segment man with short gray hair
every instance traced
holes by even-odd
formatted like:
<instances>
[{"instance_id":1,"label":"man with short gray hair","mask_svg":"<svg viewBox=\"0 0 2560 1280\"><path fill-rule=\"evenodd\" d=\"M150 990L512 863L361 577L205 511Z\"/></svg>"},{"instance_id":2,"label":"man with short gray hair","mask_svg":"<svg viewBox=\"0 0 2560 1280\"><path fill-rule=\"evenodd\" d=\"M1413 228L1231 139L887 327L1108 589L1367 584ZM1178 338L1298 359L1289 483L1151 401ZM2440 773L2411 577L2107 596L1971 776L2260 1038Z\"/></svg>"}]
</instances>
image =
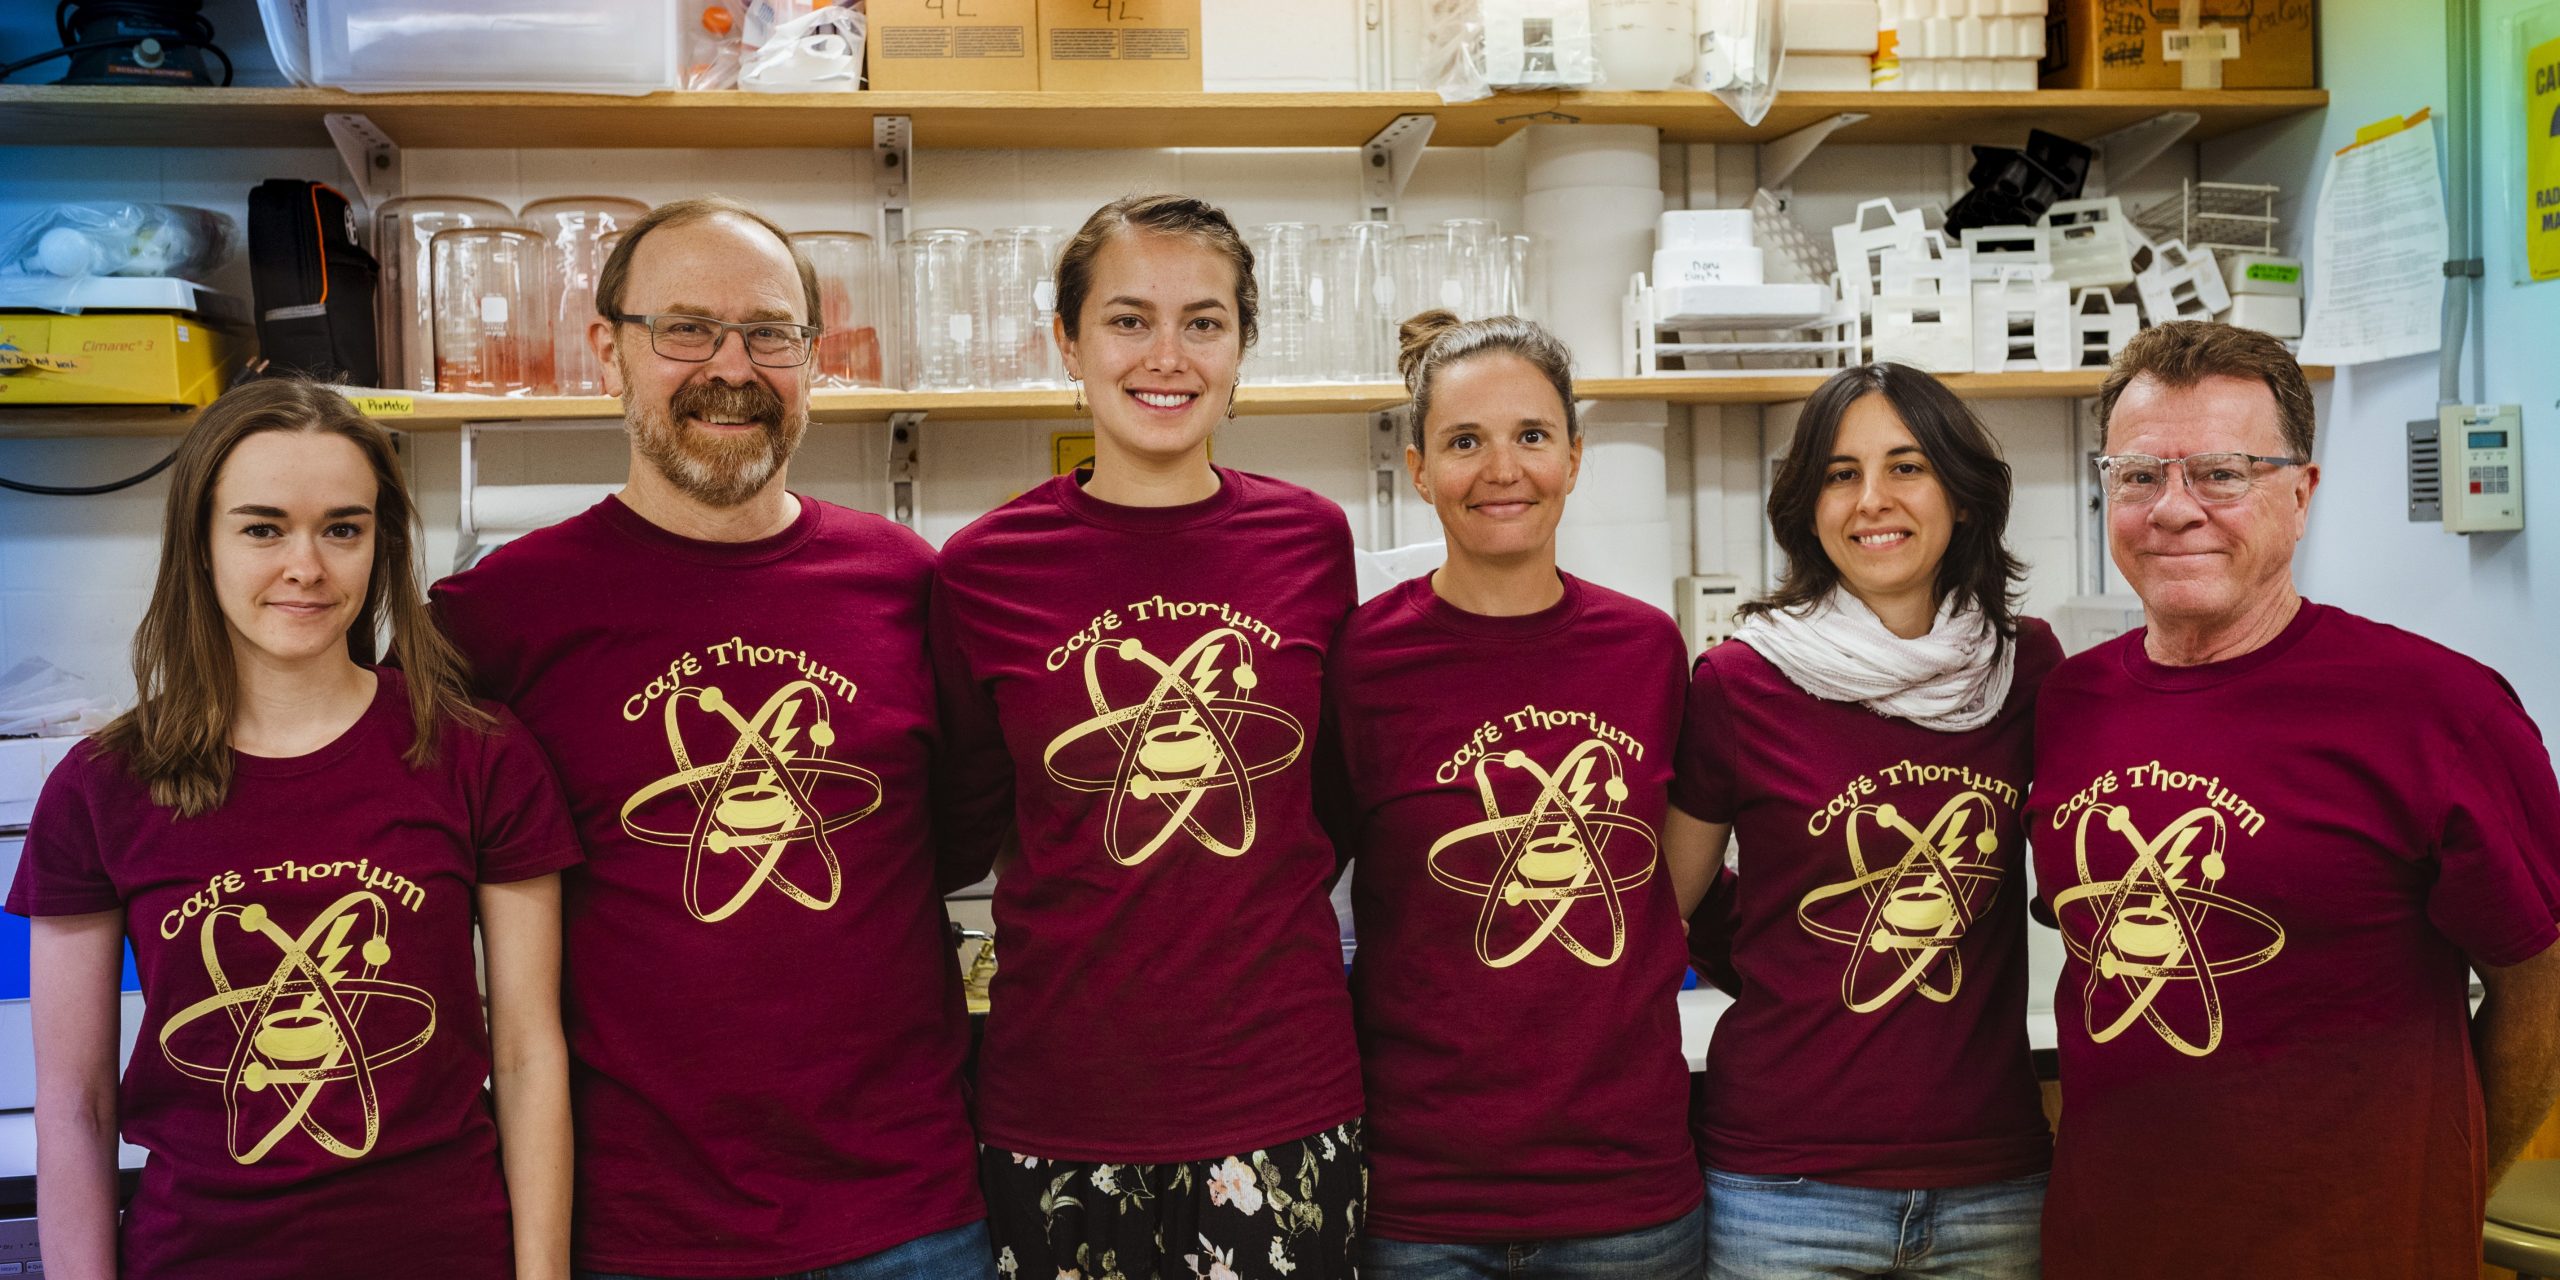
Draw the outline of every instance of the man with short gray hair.
<instances>
[{"instance_id":1,"label":"man with short gray hair","mask_svg":"<svg viewBox=\"0 0 2560 1280\"><path fill-rule=\"evenodd\" d=\"M2066 660L2042 688L2029 819L2040 895L2058 920L2068 954L2055 1001L2064 1099L2045 1214L2045 1275L2055 1280L2294 1276L2474 1279L2487 1191L2550 1110L2560 1075L2560 793L2547 749L2509 686L2492 670L2418 636L2300 598L2290 568L2318 482L2310 390L2295 360L2272 337L2219 324L2180 322L2145 331L2120 356L2100 395L2106 454L2099 459L2113 562L2143 602L2147 627ZM2465 997L2475 969L2489 992L2475 1017Z\"/></svg>"}]
</instances>

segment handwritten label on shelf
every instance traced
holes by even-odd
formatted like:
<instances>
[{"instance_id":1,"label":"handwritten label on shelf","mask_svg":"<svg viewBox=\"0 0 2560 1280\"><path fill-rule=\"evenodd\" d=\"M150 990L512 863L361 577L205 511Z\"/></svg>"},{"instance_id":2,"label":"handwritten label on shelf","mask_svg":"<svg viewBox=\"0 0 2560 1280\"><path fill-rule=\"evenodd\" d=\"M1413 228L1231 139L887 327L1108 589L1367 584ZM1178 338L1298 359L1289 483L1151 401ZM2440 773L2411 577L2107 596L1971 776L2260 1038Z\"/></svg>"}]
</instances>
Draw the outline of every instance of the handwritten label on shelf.
<instances>
[{"instance_id":1,"label":"handwritten label on shelf","mask_svg":"<svg viewBox=\"0 0 2560 1280\"><path fill-rule=\"evenodd\" d=\"M412 416L415 412L415 399L409 395L374 394L370 395L356 395L349 398L359 412L368 417L399 417Z\"/></svg>"}]
</instances>

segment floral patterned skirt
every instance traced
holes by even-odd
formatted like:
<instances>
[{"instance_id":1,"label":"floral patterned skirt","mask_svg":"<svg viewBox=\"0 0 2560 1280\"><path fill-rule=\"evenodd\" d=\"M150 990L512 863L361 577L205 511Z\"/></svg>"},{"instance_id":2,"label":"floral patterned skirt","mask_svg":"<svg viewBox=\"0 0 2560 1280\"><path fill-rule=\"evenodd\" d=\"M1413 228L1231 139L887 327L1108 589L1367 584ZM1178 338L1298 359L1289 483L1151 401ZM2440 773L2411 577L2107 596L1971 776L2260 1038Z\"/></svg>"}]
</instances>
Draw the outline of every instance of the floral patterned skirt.
<instances>
[{"instance_id":1,"label":"floral patterned skirt","mask_svg":"<svg viewBox=\"0 0 2560 1280\"><path fill-rule=\"evenodd\" d=\"M1172 1164L1100 1164L1050 1160L981 1147L980 1170L1002 1280L1354 1280L1354 1247L1367 1206L1367 1172L1362 1153L1362 1122L1356 1119L1300 1140L1221 1159Z\"/></svg>"}]
</instances>

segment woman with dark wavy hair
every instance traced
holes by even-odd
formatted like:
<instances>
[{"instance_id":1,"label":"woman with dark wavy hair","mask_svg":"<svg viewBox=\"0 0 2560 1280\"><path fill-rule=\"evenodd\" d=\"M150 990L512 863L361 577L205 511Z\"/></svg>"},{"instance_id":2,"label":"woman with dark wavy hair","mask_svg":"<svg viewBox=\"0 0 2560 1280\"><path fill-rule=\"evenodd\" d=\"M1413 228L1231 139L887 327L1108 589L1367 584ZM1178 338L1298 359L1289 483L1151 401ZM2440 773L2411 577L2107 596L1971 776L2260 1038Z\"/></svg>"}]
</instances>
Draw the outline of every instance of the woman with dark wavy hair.
<instances>
[{"instance_id":1,"label":"woman with dark wavy hair","mask_svg":"<svg viewBox=\"0 0 2560 1280\"><path fill-rule=\"evenodd\" d=\"M559 870L580 859L563 800L540 748L501 710L469 699L463 662L430 620L414 575L415 515L389 436L336 393L311 383L267 380L231 390L203 412L180 447L172 473L156 589L133 646L138 705L74 751L46 780L6 909L30 917L42 1241L49 1274L66 1277L567 1276L570 1150L565 1051L558 1011ZM119 953L128 938L141 983L141 1033L118 1089ZM151 1155L119 1228L116 1162L118 1133ZM475 970L474 924L485 941L487 1016Z\"/></svg>"},{"instance_id":2,"label":"woman with dark wavy hair","mask_svg":"<svg viewBox=\"0 0 2560 1280\"><path fill-rule=\"evenodd\" d=\"M1809 398L1773 484L1767 513L1786 568L1770 596L1745 606L1737 634L1695 664L1673 790L1671 845L1739 843L1731 935L1737 1004L1718 1022L1693 1126L1708 1185L1708 1265L1712 1280L1823 1276L2031 1278L2050 1145L2025 1034L2025 896L2020 805L2029 780L2033 694L2062 654L2048 626L2015 615L2014 586L2023 570L2004 544L2011 476L1989 434L1955 396L1926 372L1880 363L1840 372Z\"/></svg>"}]
</instances>

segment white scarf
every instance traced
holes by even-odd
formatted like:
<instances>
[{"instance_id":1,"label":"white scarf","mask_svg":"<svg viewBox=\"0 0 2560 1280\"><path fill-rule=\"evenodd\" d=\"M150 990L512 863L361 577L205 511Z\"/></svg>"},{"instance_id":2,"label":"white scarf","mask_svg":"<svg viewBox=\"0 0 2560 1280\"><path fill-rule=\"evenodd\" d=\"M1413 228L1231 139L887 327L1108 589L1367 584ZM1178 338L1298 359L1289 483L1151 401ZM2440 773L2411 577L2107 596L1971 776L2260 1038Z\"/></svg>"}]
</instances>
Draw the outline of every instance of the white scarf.
<instances>
[{"instance_id":1,"label":"white scarf","mask_svg":"<svg viewBox=\"0 0 2560 1280\"><path fill-rule=\"evenodd\" d=\"M1750 615L1738 626L1734 638L1748 644L1808 694L1827 700L1859 703L1880 714L1900 718L1939 732L1963 732L1981 727L1997 717L2012 683L2015 645L2002 645L1983 610L1971 605L1958 612L1952 593L1925 636L1907 640L1894 635L1865 603L1846 590L1834 589L1825 600L1799 611L1777 610Z\"/></svg>"}]
</instances>

